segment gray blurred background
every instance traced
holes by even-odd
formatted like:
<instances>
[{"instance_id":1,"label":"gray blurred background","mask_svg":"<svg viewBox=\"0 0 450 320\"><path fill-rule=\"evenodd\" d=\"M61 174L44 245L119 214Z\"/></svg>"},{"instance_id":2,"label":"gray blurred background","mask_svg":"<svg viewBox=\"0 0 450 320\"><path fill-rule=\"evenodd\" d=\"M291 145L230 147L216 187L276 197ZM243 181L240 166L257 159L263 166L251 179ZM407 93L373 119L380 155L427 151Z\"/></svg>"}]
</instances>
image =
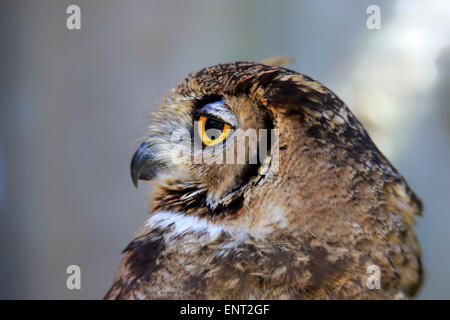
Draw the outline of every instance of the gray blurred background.
<instances>
[{"instance_id":1,"label":"gray blurred background","mask_svg":"<svg viewBox=\"0 0 450 320\"><path fill-rule=\"evenodd\" d=\"M0 157L0 298L45 299L100 299L110 286L123 249L146 217L148 210L146 188L135 190L129 177L129 161L150 118L149 113L160 101L160 97L190 72L212 64L237 60L258 60L279 55L291 56L295 60L289 67L321 81L340 96L365 124L376 143L405 177L411 186L424 201L425 211L417 226L427 275L419 298L450 298L450 1L254 1L235 0L231 1L55 0L1 0L0 25L1 38ZM66 267L72 264L81 266L82 290L66 290ZM368 31L366 9L372 3L381 7L381 30ZM81 30L68 30L66 9L72 3L81 7Z\"/></svg>"}]
</instances>

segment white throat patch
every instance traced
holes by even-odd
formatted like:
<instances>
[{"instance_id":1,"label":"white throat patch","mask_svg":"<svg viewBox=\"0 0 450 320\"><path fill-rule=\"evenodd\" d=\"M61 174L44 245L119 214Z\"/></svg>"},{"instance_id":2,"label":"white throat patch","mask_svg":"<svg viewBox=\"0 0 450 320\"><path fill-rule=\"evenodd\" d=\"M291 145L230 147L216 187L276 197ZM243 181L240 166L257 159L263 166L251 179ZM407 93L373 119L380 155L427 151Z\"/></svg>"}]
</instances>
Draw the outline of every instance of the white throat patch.
<instances>
[{"instance_id":1,"label":"white throat patch","mask_svg":"<svg viewBox=\"0 0 450 320\"><path fill-rule=\"evenodd\" d=\"M166 228L172 225L172 231L164 236L171 238L191 232L201 235L211 240L216 239L225 229L221 226L213 224L206 220L198 217L171 211L160 211L153 214L144 225L150 229L157 228Z\"/></svg>"}]
</instances>

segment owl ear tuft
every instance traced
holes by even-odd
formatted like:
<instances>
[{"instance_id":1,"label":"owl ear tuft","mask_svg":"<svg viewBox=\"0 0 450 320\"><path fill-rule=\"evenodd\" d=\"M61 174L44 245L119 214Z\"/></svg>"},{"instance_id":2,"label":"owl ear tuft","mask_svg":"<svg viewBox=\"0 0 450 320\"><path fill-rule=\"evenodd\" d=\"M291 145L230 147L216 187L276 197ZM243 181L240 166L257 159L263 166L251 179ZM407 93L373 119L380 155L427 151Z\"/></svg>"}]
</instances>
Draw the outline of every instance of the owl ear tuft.
<instances>
[{"instance_id":1,"label":"owl ear tuft","mask_svg":"<svg viewBox=\"0 0 450 320\"><path fill-rule=\"evenodd\" d=\"M284 66L288 64L292 64L293 60L293 58L288 56L274 56L276 57L272 57L261 60L260 63L263 64L271 66Z\"/></svg>"}]
</instances>

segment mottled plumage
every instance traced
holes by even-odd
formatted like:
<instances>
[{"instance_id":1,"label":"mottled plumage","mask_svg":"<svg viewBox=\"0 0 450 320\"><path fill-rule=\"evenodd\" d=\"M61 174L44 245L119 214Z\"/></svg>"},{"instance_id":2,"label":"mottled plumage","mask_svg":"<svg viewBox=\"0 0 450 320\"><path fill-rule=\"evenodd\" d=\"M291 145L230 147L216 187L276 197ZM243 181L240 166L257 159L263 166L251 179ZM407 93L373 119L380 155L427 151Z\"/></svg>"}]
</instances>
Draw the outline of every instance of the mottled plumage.
<instances>
[{"instance_id":1,"label":"mottled plumage","mask_svg":"<svg viewBox=\"0 0 450 320\"><path fill-rule=\"evenodd\" d=\"M317 81L286 68L246 62L217 65L192 73L172 91L155 113L143 146L133 160L132 172L135 182L139 179L151 180L154 185L151 216L127 248L113 284L105 298L110 299L302 299L405 298L415 294L421 283L422 271L419 246L413 230L414 218L422 212L421 204L404 179L375 146L361 124L337 96ZM172 163L169 153L178 148L177 141L169 138L173 132L192 134L195 111L204 105L221 98L242 128L279 129L279 153L278 165L275 169L274 153L256 164L210 164ZM381 290L369 289L367 285L367 268L372 264L381 269Z\"/></svg>"}]
</instances>

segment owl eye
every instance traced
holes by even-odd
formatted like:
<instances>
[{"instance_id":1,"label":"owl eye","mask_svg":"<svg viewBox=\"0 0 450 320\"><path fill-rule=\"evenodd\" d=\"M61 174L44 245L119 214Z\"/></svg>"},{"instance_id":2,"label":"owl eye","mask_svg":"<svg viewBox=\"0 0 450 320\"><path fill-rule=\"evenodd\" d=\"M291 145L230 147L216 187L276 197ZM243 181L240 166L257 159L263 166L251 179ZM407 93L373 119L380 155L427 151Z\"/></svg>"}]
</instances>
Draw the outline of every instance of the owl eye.
<instances>
[{"instance_id":1,"label":"owl eye","mask_svg":"<svg viewBox=\"0 0 450 320\"><path fill-rule=\"evenodd\" d=\"M222 121L204 116L200 116L198 123L198 133L200 137L203 144L207 146L212 146L217 144L223 141L228 135L230 131L231 127L230 125Z\"/></svg>"}]
</instances>

